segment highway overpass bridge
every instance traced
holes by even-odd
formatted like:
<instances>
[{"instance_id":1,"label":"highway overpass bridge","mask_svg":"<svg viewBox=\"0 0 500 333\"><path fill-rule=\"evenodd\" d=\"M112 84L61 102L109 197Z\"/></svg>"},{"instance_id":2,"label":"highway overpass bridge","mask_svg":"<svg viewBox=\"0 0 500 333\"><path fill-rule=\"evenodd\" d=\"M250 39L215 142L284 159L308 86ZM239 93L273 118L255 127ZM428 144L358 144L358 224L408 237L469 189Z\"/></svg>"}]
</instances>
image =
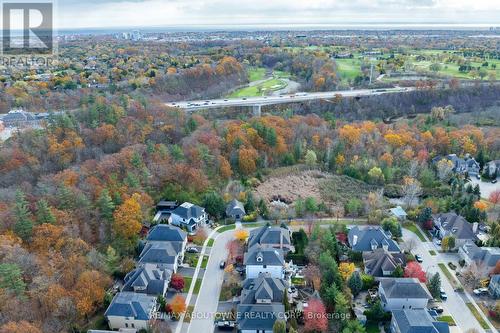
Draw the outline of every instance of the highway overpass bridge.
<instances>
[{"instance_id":1,"label":"highway overpass bridge","mask_svg":"<svg viewBox=\"0 0 500 333\"><path fill-rule=\"evenodd\" d=\"M197 100L166 103L167 106L182 109L186 111L195 111L211 109L215 109L229 107L252 107L255 114L260 115L260 111L262 106L321 100L330 100L338 96L345 97L361 97L374 96L386 94L402 93L416 90L412 87L406 88L397 87L395 88L373 89L347 90L343 91L317 92L310 93L300 92L292 94L284 94L277 96L265 96L242 98L214 99L215 100Z\"/></svg>"}]
</instances>

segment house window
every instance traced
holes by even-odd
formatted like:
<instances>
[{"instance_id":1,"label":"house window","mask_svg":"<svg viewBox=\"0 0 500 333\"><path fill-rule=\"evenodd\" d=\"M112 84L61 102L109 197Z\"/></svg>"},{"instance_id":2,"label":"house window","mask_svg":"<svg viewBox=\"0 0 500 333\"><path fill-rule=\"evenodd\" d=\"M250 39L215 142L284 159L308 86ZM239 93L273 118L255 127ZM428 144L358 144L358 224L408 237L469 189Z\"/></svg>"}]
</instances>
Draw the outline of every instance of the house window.
<instances>
[{"instance_id":1,"label":"house window","mask_svg":"<svg viewBox=\"0 0 500 333\"><path fill-rule=\"evenodd\" d=\"M131 325L132 328L135 328L135 324L133 322Z\"/></svg>"},{"instance_id":2,"label":"house window","mask_svg":"<svg viewBox=\"0 0 500 333\"><path fill-rule=\"evenodd\" d=\"M128 323L125 323L125 327L128 328Z\"/></svg>"}]
</instances>

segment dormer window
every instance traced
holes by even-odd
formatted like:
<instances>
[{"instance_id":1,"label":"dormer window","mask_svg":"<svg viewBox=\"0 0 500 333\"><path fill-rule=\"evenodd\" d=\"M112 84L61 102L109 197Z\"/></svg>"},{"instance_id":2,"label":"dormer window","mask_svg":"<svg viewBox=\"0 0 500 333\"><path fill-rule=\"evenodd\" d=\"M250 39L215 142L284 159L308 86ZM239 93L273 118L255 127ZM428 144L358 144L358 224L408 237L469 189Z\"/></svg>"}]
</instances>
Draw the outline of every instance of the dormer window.
<instances>
[{"instance_id":1,"label":"dormer window","mask_svg":"<svg viewBox=\"0 0 500 333\"><path fill-rule=\"evenodd\" d=\"M260 263L261 262L263 262L263 258L262 254L258 254L256 258L256 261Z\"/></svg>"}]
</instances>

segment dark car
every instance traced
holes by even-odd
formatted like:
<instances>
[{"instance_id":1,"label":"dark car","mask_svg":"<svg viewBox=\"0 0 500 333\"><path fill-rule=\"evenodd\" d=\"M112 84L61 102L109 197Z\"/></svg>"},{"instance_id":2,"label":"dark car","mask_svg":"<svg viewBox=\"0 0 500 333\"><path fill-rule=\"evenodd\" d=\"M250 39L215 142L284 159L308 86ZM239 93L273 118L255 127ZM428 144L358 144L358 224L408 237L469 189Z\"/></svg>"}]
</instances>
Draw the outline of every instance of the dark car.
<instances>
[{"instance_id":1,"label":"dark car","mask_svg":"<svg viewBox=\"0 0 500 333\"><path fill-rule=\"evenodd\" d=\"M435 307L431 307L431 311L432 310L439 314L443 313L444 310L443 309L441 306L433 306Z\"/></svg>"},{"instance_id":2,"label":"dark car","mask_svg":"<svg viewBox=\"0 0 500 333\"><path fill-rule=\"evenodd\" d=\"M225 261L221 261L219 265L220 269L224 269L226 266L226 262Z\"/></svg>"},{"instance_id":3,"label":"dark car","mask_svg":"<svg viewBox=\"0 0 500 333\"><path fill-rule=\"evenodd\" d=\"M415 255L415 260L420 263L424 262L423 261L423 258L419 255Z\"/></svg>"},{"instance_id":4,"label":"dark car","mask_svg":"<svg viewBox=\"0 0 500 333\"><path fill-rule=\"evenodd\" d=\"M195 247L188 247L186 250L186 252L191 253L197 253L200 251Z\"/></svg>"}]
</instances>

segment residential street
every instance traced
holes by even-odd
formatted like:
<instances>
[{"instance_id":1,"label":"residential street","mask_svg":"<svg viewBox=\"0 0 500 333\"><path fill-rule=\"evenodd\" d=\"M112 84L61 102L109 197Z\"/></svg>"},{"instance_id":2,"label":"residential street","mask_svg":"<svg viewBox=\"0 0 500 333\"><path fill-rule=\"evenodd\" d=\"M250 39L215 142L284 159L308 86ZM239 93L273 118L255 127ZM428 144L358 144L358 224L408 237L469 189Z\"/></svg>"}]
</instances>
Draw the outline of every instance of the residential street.
<instances>
[{"instance_id":1,"label":"residential street","mask_svg":"<svg viewBox=\"0 0 500 333\"><path fill-rule=\"evenodd\" d=\"M218 235L215 239L205 273L193 312L195 318L191 318L191 322L187 331L188 333L213 332L214 326L214 316L217 310L220 292L223 281L224 271L219 266L220 261L225 260L227 256L226 244L234 238L234 231L230 230Z\"/></svg>"},{"instance_id":2,"label":"residential street","mask_svg":"<svg viewBox=\"0 0 500 333\"><path fill-rule=\"evenodd\" d=\"M442 254L437 251L439 250L432 242L421 242L415 234L403 228L403 238L405 242L412 238L416 239L417 247L411 252L421 255L423 259L422 268L426 271L432 274L439 272L441 279L442 288L444 289L448 297L448 300L442 302L442 306L445 310L445 314L449 313L455 321L459 329L455 330L451 327L452 331L461 332L465 332L469 329L473 328L478 330L478 332L486 332L480 325L469 309L466 305L462 297L467 297L467 295L463 293L457 293L441 270L438 266L438 263L446 263L450 261L458 261L458 254ZM434 250L437 254L436 256L431 256L429 252L430 250ZM488 332L498 332L492 326L493 329ZM481 310L478 311L482 314Z\"/></svg>"}]
</instances>

